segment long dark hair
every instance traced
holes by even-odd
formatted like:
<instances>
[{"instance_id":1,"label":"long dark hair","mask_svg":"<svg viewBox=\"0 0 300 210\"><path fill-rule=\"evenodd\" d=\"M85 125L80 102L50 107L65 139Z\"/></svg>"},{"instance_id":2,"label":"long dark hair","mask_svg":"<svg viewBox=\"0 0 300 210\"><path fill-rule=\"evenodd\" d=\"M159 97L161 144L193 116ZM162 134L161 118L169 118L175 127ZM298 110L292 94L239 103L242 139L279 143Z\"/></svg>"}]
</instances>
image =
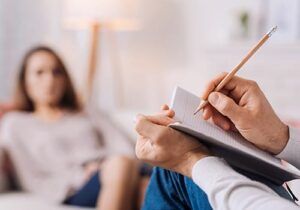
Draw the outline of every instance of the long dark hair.
<instances>
[{"instance_id":1,"label":"long dark hair","mask_svg":"<svg viewBox=\"0 0 300 210\"><path fill-rule=\"evenodd\" d=\"M58 107L64 108L73 111L80 111L81 107L73 85L71 79L69 75L66 67L62 60L56 52L50 48L46 46L37 46L28 51L25 55L21 63L19 74L17 78L17 82L15 94L14 98L14 102L17 109L22 111L33 112L35 109L34 104L30 97L26 88L25 82L25 78L28 60L34 54L38 52L46 52L50 54L55 58L57 67L62 73L65 79L65 86L64 93L61 99L58 104Z\"/></svg>"}]
</instances>

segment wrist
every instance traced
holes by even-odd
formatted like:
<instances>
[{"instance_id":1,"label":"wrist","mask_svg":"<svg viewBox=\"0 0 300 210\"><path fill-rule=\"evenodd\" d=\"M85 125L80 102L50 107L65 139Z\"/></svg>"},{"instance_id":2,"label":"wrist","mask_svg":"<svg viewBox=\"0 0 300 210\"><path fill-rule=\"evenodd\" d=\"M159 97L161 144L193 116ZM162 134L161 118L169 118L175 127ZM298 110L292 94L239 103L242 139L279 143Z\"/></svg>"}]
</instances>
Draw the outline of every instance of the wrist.
<instances>
[{"instance_id":1,"label":"wrist","mask_svg":"<svg viewBox=\"0 0 300 210\"><path fill-rule=\"evenodd\" d=\"M276 155L282 152L286 146L288 142L289 138L289 127L283 123L282 124L279 128L276 136L274 139L273 143L271 142L273 145L272 151L271 152L275 155Z\"/></svg>"},{"instance_id":2,"label":"wrist","mask_svg":"<svg viewBox=\"0 0 300 210\"><path fill-rule=\"evenodd\" d=\"M192 170L195 164L200 160L207 157L212 156L207 152L208 153L198 152L191 152L186 154L186 160L184 164L184 167L182 173L184 175L191 178L192 176Z\"/></svg>"}]
</instances>

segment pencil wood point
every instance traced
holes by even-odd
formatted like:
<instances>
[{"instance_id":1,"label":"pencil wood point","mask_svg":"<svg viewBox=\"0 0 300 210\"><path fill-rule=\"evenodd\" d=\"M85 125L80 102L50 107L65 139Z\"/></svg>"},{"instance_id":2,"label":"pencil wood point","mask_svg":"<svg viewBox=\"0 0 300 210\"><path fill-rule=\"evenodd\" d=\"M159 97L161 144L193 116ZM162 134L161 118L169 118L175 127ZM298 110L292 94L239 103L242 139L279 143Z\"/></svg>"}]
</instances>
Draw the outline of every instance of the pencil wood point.
<instances>
[{"instance_id":1,"label":"pencil wood point","mask_svg":"<svg viewBox=\"0 0 300 210\"><path fill-rule=\"evenodd\" d=\"M197 110L194 112L194 116L195 115L201 110Z\"/></svg>"},{"instance_id":2,"label":"pencil wood point","mask_svg":"<svg viewBox=\"0 0 300 210\"><path fill-rule=\"evenodd\" d=\"M199 111L200 111L206 106L208 102L206 100L202 100L199 106L194 113L195 116Z\"/></svg>"}]
</instances>

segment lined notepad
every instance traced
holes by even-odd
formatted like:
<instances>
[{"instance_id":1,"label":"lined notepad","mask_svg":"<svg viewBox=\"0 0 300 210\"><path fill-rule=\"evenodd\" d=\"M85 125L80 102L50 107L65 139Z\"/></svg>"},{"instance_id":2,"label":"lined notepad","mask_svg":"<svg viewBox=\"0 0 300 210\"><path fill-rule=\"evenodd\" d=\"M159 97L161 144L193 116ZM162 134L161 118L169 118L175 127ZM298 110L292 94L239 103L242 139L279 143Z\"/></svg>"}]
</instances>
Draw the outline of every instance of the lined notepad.
<instances>
[{"instance_id":1,"label":"lined notepad","mask_svg":"<svg viewBox=\"0 0 300 210\"><path fill-rule=\"evenodd\" d=\"M200 103L200 98L185 90L179 87L174 90L171 107L175 112L175 119L180 123L173 123L170 127L186 133L195 137L205 144L207 144L215 154L224 158L233 166L259 175L269 179L274 182L279 183L297 178L300 178L300 171L293 171L282 166L280 160L265 152L257 148L252 144L247 141L238 133L223 130L217 126L202 119L202 114L200 113L194 115L194 112Z\"/></svg>"}]
</instances>

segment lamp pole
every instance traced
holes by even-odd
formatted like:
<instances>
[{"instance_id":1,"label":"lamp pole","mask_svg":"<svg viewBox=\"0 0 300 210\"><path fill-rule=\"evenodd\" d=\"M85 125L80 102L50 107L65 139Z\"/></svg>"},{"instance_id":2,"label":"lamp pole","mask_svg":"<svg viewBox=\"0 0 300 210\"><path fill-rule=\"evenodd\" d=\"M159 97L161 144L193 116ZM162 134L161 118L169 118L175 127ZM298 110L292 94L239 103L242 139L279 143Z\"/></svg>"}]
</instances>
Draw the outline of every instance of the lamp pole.
<instances>
[{"instance_id":1,"label":"lamp pole","mask_svg":"<svg viewBox=\"0 0 300 210\"><path fill-rule=\"evenodd\" d=\"M85 101L87 102L91 100L92 91L93 91L94 80L96 75L97 61L98 60L100 61L98 53L98 47L101 37L100 39L100 34L101 26L99 22L92 22L90 26L90 33L91 39L89 57L88 70L87 74L86 95Z\"/></svg>"}]
</instances>

